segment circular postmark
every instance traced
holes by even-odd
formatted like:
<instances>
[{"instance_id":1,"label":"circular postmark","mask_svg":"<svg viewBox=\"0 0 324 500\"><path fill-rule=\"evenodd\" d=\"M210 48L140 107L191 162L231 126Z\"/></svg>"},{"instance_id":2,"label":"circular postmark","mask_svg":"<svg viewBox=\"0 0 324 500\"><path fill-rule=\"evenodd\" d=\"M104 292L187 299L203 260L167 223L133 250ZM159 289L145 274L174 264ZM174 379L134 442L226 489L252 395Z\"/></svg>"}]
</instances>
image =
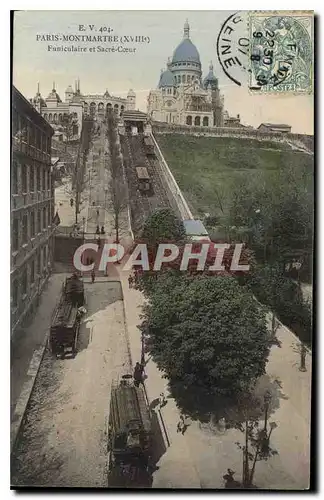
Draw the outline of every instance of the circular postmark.
<instances>
[{"instance_id":1,"label":"circular postmark","mask_svg":"<svg viewBox=\"0 0 324 500\"><path fill-rule=\"evenodd\" d=\"M304 92L310 89L312 85L312 56L311 19L306 16L289 16L271 15L265 13L250 16L249 34L251 45L249 60L251 72L249 86L251 90L276 91L299 91Z\"/></svg>"},{"instance_id":2,"label":"circular postmark","mask_svg":"<svg viewBox=\"0 0 324 500\"><path fill-rule=\"evenodd\" d=\"M217 40L217 54L219 62L224 72L228 78L236 84L240 86L248 83L248 74L252 71L249 59L250 47L250 40L248 34L248 12L238 11L227 18L222 25Z\"/></svg>"}]
</instances>

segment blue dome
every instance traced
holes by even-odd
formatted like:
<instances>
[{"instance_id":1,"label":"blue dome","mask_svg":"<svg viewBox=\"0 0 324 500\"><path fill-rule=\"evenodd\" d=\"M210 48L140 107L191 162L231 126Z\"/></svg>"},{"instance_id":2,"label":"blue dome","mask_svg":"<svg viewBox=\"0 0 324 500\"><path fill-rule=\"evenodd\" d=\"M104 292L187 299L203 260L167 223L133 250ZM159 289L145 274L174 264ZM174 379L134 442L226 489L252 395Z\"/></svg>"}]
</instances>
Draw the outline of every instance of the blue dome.
<instances>
[{"instance_id":1,"label":"blue dome","mask_svg":"<svg viewBox=\"0 0 324 500\"><path fill-rule=\"evenodd\" d=\"M175 83L174 76L170 70L169 69L161 73L161 74L158 86L159 88L169 86L174 86Z\"/></svg>"},{"instance_id":2,"label":"blue dome","mask_svg":"<svg viewBox=\"0 0 324 500\"><path fill-rule=\"evenodd\" d=\"M189 38L185 38L178 46L175 51L173 55L172 63L187 62L193 62L201 64L200 63L200 57L197 49L194 44L193 44Z\"/></svg>"},{"instance_id":3,"label":"blue dome","mask_svg":"<svg viewBox=\"0 0 324 500\"><path fill-rule=\"evenodd\" d=\"M212 62L209 67L209 72L203 81L203 85L206 89L208 85L211 85L212 88L217 88L218 86L218 80L215 76L213 72L213 67Z\"/></svg>"}]
</instances>

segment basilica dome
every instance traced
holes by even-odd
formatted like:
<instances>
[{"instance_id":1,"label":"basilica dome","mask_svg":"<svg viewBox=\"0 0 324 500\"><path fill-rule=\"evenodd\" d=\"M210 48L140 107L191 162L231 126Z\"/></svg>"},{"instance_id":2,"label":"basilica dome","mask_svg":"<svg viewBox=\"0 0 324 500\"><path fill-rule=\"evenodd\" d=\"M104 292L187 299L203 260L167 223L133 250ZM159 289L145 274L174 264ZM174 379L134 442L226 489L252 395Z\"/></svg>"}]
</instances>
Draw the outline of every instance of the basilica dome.
<instances>
[{"instance_id":1,"label":"basilica dome","mask_svg":"<svg viewBox=\"0 0 324 500\"><path fill-rule=\"evenodd\" d=\"M179 62L193 62L200 63L200 57L197 49L190 39L184 39L178 46L175 51L173 55L172 64Z\"/></svg>"},{"instance_id":2,"label":"basilica dome","mask_svg":"<svg viewBox=\"0 0 324 500\"><path fill-rule=\"evenodd\" d=\"M174 86L175 83L174 76L170 70L168 68L167 70L162 72L160 78L158 86L159 87L157 88Z\"/></svg>"},{"instance_id":3,"label":"basilica dome","mask_svg":"<svg viewBox=\"0 0 324 500\"><path fill-rule=\"evenodd\" d=\"M199 53L196 47L192 42L189 37L189 25L186 20L184 27L184 38L175 50L173 56L172 60L172 64L179 63L187 62L196 63L200 64L200 58Z\"/></svg>"}]
</instances>

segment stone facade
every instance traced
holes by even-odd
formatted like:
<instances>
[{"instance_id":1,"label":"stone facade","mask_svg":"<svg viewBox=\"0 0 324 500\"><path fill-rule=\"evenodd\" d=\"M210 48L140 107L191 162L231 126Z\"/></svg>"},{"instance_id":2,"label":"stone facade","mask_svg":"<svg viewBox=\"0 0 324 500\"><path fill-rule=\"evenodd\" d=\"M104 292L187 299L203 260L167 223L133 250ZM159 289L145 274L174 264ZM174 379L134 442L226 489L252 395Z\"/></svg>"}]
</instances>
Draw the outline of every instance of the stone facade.
<instances>
[{"instance_id":1,"label":"stone facade","mask_svg":"<svg viewBox=\"0 0 324 500\"><path fill-rule=\"evenodd\" d=\"M14 333L27 314L33 307L51 271L53 258L54 232L55 227L53 223L54 213L54 186L51 170L51 140L54 130L17 89L13 88L12 113L12 153L11 176L11 315L12 333Z\"/></svg>"},{"instance_id":2,"label":"stone facade","mask_svg":"<svg viewBox=\"0 0 324 500\"><path fill-rule=\"evenodd\" d=\"M166 70L161 70L158 88L150 91L148 98L148 115L152 120L175 124L206 127L224 127L229 118L224 108L224 99L219 90L218 81L214 74L212 61L210 65L208 74L202 80L202 69L199 52L190 39L190 31L188 21L184 26L184 33L182 41L175 50L172 59L169 58Z\"/></svg>"},{"instance_id":3,"label":"stone facade","mask_svg":"<svg viewBox=\"0 0 324 500\"><path fill-rule=\"evenodd\" d=\"M83 115L90 115L93 117L103 114L111 108L120 115L125 110L135 110L136 94L132 89L129 91L126 99L110 95L107 89L104 94L82 94L80 90L80 83L78 80L75 85L75 91L70 84L65 91L65 98L64 103L61 99L55 88L55 83L53 83L53 88L45 100L40 93L39 86L36 94L34 98L30 99L31 103L37 110L53 127L57 136L64 136L62 123L66 115L72 115L74 119L73 132L73 138L78 139L81 133Z\"/></svg>"}]
</instances>

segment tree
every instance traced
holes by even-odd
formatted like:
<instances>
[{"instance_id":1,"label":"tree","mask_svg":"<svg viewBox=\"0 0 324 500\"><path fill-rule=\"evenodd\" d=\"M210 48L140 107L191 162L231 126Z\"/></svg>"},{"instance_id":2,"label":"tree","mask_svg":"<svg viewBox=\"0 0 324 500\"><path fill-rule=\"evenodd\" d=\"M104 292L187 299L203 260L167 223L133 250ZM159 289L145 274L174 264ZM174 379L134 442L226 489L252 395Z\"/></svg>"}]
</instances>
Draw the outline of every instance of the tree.
<instances>
[{"instance_id":1,"label":"tree","mask_svg":"<svg viewBox=\"0 0 324 500\"><path fill-rule=\"evenodd\" d=\"M67 148L67 144L71 139L74 135L74 131L75 127L77 124L77 120L72 113L67 114L66 112L63 116L61 123L63 130L65 134L66 138L65 151Z\"/></svg>"},{"instance_id":2,"label":"tree","mask_svg":"<svg viewBox=\"0 0 324 500\"><path fill-rule=\"evenodd\" d=\"M122 222L121 217L122 213L126 210L127 206L127 193L125 184L121 178L119 176L115 177L112 177L109 183L110 198L107 204L108 208L112 211L114 220L114 226L116 238L116 241L118 244L120 235L121 223Z\"/></svg>"},{"instance_id":3,"label":"tree","mask_svg":"<svg viewBox=\"0 0 324 500\"><path fill-rule=\"evenodd\" d=\"M168 242L178 243L179 242L184 241L186 234L182 220L178 218L170 208L163 208L154 211L147 219L144 225L142 233L142 239L146 240L149 245L154 246L159 243Z\"/></svg>"},{"instance_id":4,"label":"tree","mask_svg":"<svg viewBox=\"0 0 324 500\"><path fill-rule=\"evenodd\" d=\"M282 322L292 329L299 337L303 341L311 344L312 313L310 304L304 299L300 284L288 277L283 275L281 267L278 263L263 265L256 265L248 276L247 281L252 291L261 302L269 307L273 313L272 317L274 321L275 313Z\"/></svg>"},{"instance_id":5,"label":"tree","mask_svg":"<svg viewBox=\"0 0 324 500\"><path fill-rule=\"evenodd\" d=\"M109 209L112 211L114 219L114 227L116 235L116 241L119 242L119 233L121 226L121 215L126 210L128 199L127 186L123 168L123 163L116 131L116 118L113 113L109 113L107 117L107 135L110 155L107 157L107 161L110 172L110 179L109 184L110 198L107 204Z\"/></svg>"},{"instance_id":6,"label":"tree","mask_svg":"<svg viewBox=\"0 0 324 500\"><path fill-rule=\"evenodd\" d=\"M276 450L270 447L270 440L272 432L278 425L274 422L270 422L270 430L269 432L263 428L260 428L260 423L258 419L250 419L246 416L244 423L237 424L236 426L244 435L244 445L238 442L236 443L238 447L242 452L243 461L242 488L253 488L253 482L255 471L257 461L266 460L273 456L279 454Z\"/></svg>"},{"instance_id":7,"label":"tree","mask_svg":"<svg viewBox=\"0 0 324 500\"><path fill-rule=\"evenodd\" d=\"M208 413L216 411L234 403L237 396L243 392L250 391L257 378L264 373L269 351L269 337L266 326L265 314L249 292L238 284L236 279L230 276L209 277L205 276L185 276L181 278L170 269L159 275L158 285L152 290L149 303L145 305L141 328L149 350L158 366L169 380L172 392L179 405L192 415L202 412Z\"/></svg>"},{"instance_id":8,"label":"tree","mask_svg":"<svg viewBox=\"0 0 324 500\"><path fill-rule=\"evenodd\" d=\"M85 175L87 158L91 143L91 135L93 120L91 119L84 119L83 121L80 139L76 161L74 170L72 178L72 188L71 195L73 199L75 197L74 203L75 211L75 224L78 224L78 215L80 211L80 204L85 200L81 200L81 194L88 183L88 179L85 179Z\"/></svg>"},{"instance_id":9,"label":"tree","mask_svg":"<svg viewBox=\"0 0 324 500\"><path fill-rule=\"evenodd\" d=\"M270 262L276 261L281 263L283 267L296 258L304 262L312 252L313 216L313 183L312 172L303 167L288 166L284 169L273 171L263 171L258 173L252 178L248 178L244 175L238 175L233 180L232 189L228 191L230 196L229 211L229 226L244 227L249 236L249 240L255 250L259 261Z\"/></svg>"}]
</instances>

